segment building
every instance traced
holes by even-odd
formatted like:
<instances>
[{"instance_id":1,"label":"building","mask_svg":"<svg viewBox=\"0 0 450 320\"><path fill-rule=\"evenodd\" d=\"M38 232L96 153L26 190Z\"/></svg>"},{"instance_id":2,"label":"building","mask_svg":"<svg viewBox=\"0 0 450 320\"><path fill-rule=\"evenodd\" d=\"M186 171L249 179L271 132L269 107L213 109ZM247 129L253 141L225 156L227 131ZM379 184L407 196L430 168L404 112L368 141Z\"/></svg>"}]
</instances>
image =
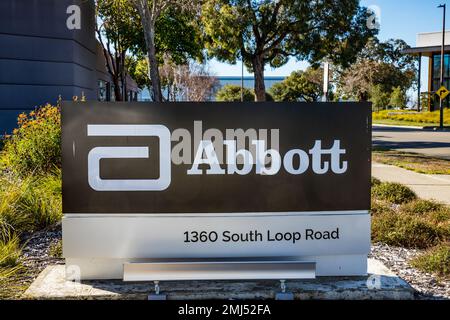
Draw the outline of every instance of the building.
<instances>
[{"instance_id":1,"label":"building","mask_svg":"<svg viewBox=\"0 0 450 320\"><path fill-rule=\"evenodd\" d=\"M434 97L436 92L440 87L441 54L442 42L442 32L431 32L427 33L421 33L417 35L417 41L416 46L405 51L406 54L411 54L417 56L419 59L419 80L418 93L419 97L424 94L428 95L430 97ZM445 31L445 45L444 68L444 85L450 90L450 31ZM428 58L428 68L427 91L423 91L421 85L422 61L423 57ZM437 95L435 99L427 99L429 106L421 106L424 107L428 107L428 110L434 111L439 109L439 100ZM450 97L447 97L444 101L444 107L450 107Z\"/></svg>"},{"instance_id":2,"label":"building","mask_svg":"<svg viewBox=\"0 0 450 320\"><path fill-rule=\"evenodd\" d=\"M228 84L241 86L241 78L240 76L234 77L236 76L224 76L222 77L218 77L219 82L219 86L220 88ZM268 76L264 78L266 90L268 90L275 84L281 82L286 78L284 77L279 77L277 76L275 77ZM253 89L255 81L253 76L245 76L244 79L244 87L251 89Z\"/></svg>"},{"instance_id":3,"label":"building","mask_svg":"<svg viewBox=\"0 0 450 320\"><path fill-rule=\"evenodd\" d=\"M95 37L95 8L93 0L0 0L0 135L11 130L16 124L17 114L31 110L37 106L47 103L55 103L60 94L63 100L71 100L73 96L80 96L85 95L87 99L109 100L112 92L110 77L106 71L104 56ZM68 27L68 20L73 13L68 8L73 5L77 5L80 9L80 27L72 30ZM127 89L129 96L137 97L137 87L130 79Z\"/></svg>"},{"instance_id":4,"label":"building","mask_svg":"<svg viewBox=\"0 0 450 320\"><path fill-rule=\"evenodd\" d=\"M226 85L234 85L241 86L242 80L240 76L217 76L218 85L214 92L216 92ZM265 82L266 90L268 90L275 84L282 81L287 77L273 76L265 77ZM244 88L254 89L254 76L244 76ZM144 89L139 94L138 101L151 101L150 94L148 89ZM166 95L166 93L163 94Z\"/></svg>"}]
</instances>

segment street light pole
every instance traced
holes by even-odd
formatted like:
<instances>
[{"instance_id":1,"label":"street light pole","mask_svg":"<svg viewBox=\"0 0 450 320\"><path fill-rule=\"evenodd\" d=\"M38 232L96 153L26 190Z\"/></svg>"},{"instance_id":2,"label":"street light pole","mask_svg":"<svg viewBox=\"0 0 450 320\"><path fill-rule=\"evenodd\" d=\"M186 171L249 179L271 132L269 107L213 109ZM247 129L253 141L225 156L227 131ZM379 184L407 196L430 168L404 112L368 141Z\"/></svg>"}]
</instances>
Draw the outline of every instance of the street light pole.
<instances>
[{"instance_id":1,"label":"street light pole","mask_svg":"<svg viewBox=\"0 0 450 320\"><path fill-rule=\"evenodd\" d=\"M445 62L444 64L445 50L445 46L446 16L446 4L442 4L444 5L439 5L438 8L443 8L443 30L442 37L441 58L441 70L440 79L441 87L444 86L444 70ZM442 130L444 126L443 119L443 111L444 113L443 106L443 99L440 99L440 127Z\"/></svg>"},{"instance_id":2,"label":"street light pole","mask_svg":"<svg viewBox=\"0 0 450 320\"><path fill-rule=\"evenodd\" d=\"M241 74L241 102L244 102L244 58L242 57Z\"/></svg>"}]
</instances>

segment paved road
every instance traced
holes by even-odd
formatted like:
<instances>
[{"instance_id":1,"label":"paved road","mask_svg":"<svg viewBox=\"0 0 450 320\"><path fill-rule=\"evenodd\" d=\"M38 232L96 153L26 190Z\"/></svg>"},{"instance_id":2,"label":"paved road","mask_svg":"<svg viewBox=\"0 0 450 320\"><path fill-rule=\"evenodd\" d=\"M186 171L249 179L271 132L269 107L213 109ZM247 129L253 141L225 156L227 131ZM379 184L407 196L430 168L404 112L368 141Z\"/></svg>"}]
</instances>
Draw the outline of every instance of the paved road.
<instances>
[{"instance_id":1,"label":"paved road","mask_svg":"<svg viewBox=\"0 0 450 320\"><path fill-rule=\"evenodd\" d=\"M424 131L420 129L397 127L384 127L374 125L373 130L373 145L376 147L384 147L401 151L419 153L430 156L450 160L450 132L444 132Z\"/></svg>"},{"instance_id":2,"label":"paved road","mask_svg":"<svg viewBox=\"0 0 450 320\"><path fill-rule=\"evenodd\" d=\"M403 169L398 167L376 163L373 163L372 168L372 175L382 181L399 183L409 186L421 199L433 199L446 204L450 205L450 175L429 175L421 174Z\"/></svg>"}]
</instances>

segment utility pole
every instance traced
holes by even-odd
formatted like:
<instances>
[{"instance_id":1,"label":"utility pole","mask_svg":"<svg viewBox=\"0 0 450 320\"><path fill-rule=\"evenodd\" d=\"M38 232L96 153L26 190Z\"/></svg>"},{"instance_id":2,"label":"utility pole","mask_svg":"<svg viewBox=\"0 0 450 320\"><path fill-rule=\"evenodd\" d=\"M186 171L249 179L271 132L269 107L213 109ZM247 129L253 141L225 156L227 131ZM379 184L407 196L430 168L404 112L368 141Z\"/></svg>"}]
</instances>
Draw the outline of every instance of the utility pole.
<instances>
[{"instance_id":1,"label":"utility pole","mask_svg":"<svg viewBox=\"0 0 450 320\"><path fill-rule=\"evenodd\" d=\"M440 80L441 86L444 86L444 69L445 63L444 64L445 53L445 41L446 21L446 4L442 4L444 5L439 5L438 8L443 8L443 28L442 37L441 58L441 69ZM443 99L440 99L440 127L442 130L444 126L443 119L444 121L443 114L444 110L443 109Z\"/></svg>"},{"instance_id":2,"label":"utility pole","mask_svg":"<svg viewBox=\"0 0 450 320\"><path fill-rule=\"evenodd\" d=\"M328 62L325 62L323 67L324 71L323 78L323 96L322 101L324 102L328 102L329 83L329 76L330 66Z\"/></svg>"},{"instance_id":3,"label":"utility pole","mask_svg":"<svg viewBox=\"0 0 450 320\"><path fill-rule=\"evenodd\" d=\"M244 60L242 56L241 76L241 102L244 102Z\"/></svg>"}]
</instances>

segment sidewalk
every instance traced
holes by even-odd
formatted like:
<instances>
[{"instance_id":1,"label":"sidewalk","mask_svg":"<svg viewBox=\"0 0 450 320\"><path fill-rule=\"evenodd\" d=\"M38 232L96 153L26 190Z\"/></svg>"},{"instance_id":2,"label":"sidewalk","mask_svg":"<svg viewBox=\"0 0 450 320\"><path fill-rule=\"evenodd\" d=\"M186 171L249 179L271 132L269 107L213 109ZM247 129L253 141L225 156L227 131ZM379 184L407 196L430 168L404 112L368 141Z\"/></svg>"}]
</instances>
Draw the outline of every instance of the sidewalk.
<instances>
[{"instance_id":1,"label":"sidewalk","mask_svg":"<svg viewBox=\"0 0 450 320\"><path fill-rule=\"evenodd\" d=\"M399 183L410 187L421 199L432 199L450 205L450 175L427 175L418 173L394 166L376 163L372 163L372 176L382 181Z\"/></svg>"}]
</instances>

